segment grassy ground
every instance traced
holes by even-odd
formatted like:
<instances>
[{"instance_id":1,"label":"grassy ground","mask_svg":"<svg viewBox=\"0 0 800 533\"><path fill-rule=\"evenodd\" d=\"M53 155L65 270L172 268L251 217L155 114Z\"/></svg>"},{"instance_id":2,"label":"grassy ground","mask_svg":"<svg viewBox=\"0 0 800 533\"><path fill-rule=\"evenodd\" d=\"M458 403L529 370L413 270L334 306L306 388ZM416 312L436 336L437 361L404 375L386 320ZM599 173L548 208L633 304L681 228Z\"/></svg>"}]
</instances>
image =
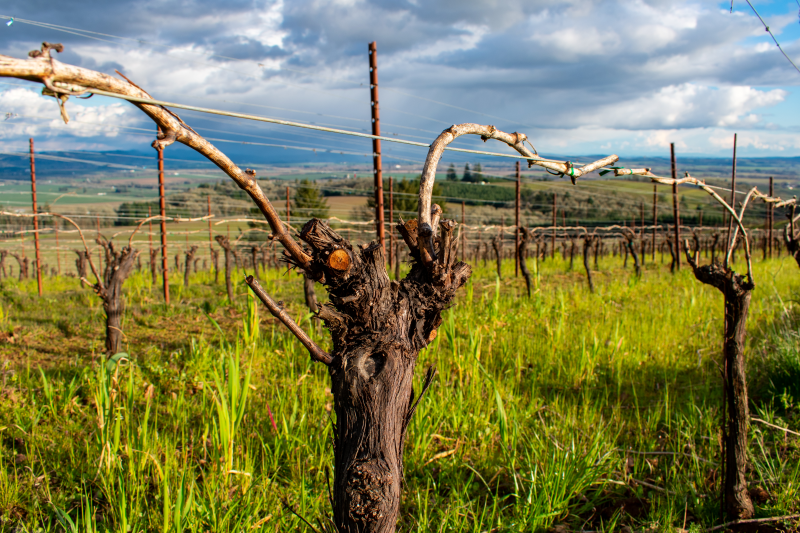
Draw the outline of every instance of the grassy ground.
<instances>
[{"instance_id":1,"label":"grassy ground","mask_svg":"<svg viewBox=\"0 0 800 533\"><path fill-rule=\"evenodd\" d=\"M499 282L490 266L478 265L471 282L445 318L435 342L420 355L418 376L431 364L440 372L413 419L408 435L401 531L539 531L563 524L570 530L699 529L720 523L718 492L719 470L721 295L693 279L687 270L671 276L665 266L648 264L641 281L620 268L620 258L601 258L597 294L588 294L583 276L558 259L540 264L535 293L528 299L509 261ZM44 299L36 299L36 282L4 281L0 288L0 531L289 531L311 529L283 507L282 500L319 530L331 530L326 471L331 463L331 396L325 367L312 363L298 342L255 305L240 283L232 306L210 273L199 273L186 291L176 276L171 287L173 306L166 310L146 275L134 274L125 285L128 305L124 324L127 358L106 362L103 357L103 313L98 298L71 278L47 278ZM748 354L753 416L796 431L800 423L800 338L797 333L797 266L788 258L755 264L755 288L749 321ZM800 512L800 440L760 423L751 424L749 480L760 517ZM327 338L301 306L301 277L269 271L265 285L323 345Z\"/></svg>"}]
</instances>

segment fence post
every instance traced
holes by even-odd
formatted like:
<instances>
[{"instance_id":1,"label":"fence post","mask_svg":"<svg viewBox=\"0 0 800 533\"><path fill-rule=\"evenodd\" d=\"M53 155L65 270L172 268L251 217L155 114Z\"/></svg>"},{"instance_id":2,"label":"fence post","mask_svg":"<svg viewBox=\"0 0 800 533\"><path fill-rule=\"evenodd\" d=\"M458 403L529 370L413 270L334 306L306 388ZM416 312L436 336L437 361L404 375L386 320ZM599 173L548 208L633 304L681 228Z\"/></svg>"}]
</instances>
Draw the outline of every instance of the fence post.
<instances>
[{"instance_id":1,"label":"fence post","mask_svg":"<svg viewBox=\"0 0 800 533\"><path fill-rule=\"evenodd\" d=\"M207 197L208 217L209 215L208 224L209 247L210 253L210 261L211 257L213 248L212 229L212 225L210 215L211 217L210 195Z\"/></svg>"},{"instance_id":2,"label":"fence post","mask_svg":"<svg viewBox=\"0 0 800 533\"><path fill-rule=\"evenodd\" d=\"M673 183L672 187L673 201L673 212L674 216L676 257L676 269L680 270L681 263L680 244L680 230L679 207L677 189L677 184ZM677 174L675 152L675 147L674 143L670 143L671 161L671 175L673 180L677 180Z\"/></svg>"},{"instance_id":3,"label":"fence post","mask_svg":"<svg viewBox=\"0 0 800 533\"><path fill-rule=\"evenodd\" d=\"M101 274L103 271L103 261L102 250L98 248L98 260L99 270ZM101 237L100 236L100 233L99 216L96 216L96 228L97 238Z\"/></svg>"},{"instance_id":4,"label":"fence post","mask_svg":"<svg viewBox=\"0 0 800 533\"><path fill-rule=\"evenodd\" d=\"M730 206L735 210L736 206L735 202L736 188L737 140L737 133L734 134L732 167L731 190L731 197ZM731 239L734 221L732 215L729 219L726 241L728 244L725 251L725 256L724 265L727 269L728 265L727 256L728 258L727 249L729 248L733 249L734 244Z\"/></svg>"},{"instance_id":5,"label":"fence post","mask_svg":"<svg viewBox=\"0 0 800 533\"><path fill-rule=\"evenodd\" d=\"M162 274L165 305L170 306L170 300L168 278L168 259L165 206L164 162L163 155L163 148L158 148L158 168L159 198L160 214L161 218L160 222L161 236L162 260ZM158 133L161 137L161 129L159 128Z\"/></svg>"},{"instance_id":6,"label":"fence post","mask_svg":"<svg viewBox=\"0 0 800 533\"><path fill-rule=\"evenodd\" d=\"M388 254L389 260L389 264L390 270L393 264L394 258L394 236L393 213L393 179L390 175L389 180L389 226L390 244Z\"/></svg>"},{"instance_id":7,"label":"fence post","mask_svg":"<svg viewBox=\"0 0 800 533\"><path fill-rule=\"evenodd\" d=\"M288 184L286 187L286 222L288 226L290 223L290 192Z\"/></svg>"},{"instance_id":8,"label":"fence post","mask_svg":"<svg viewBox=\"0 0 800 533\"><path fill-rule=\"evenodd\" d=\"M646 247L645 244L645 224L644 209L644 205L643 200L640 204L641 230L641 245L640 249L641 261L641 265L644 266L645 264Z\"/></svg>"},{"instance_id":9,"label":"fence post","mask_svg":"<svg viewBox=\"0 0 800 533\"><path fill-rule=\"evenodd\" d=\"M768 257L771 259L773 256L772 247L774 216L774 207L772 203L768 203ZM769 177L769 196L772 197L774 196L774 182L773 177Z\"/></svg>"},{"instance_id":10,"label":"fence post","mask_svg":"<svg viewBox=\"0 0 800 533\"><path fill-rule=\"evenodd\" d=\"M657 228L657 186L655 183L653 186L653 218L652 247L652 251L651 260L655 263L656 246Z\"/></svg>"},{"instance_id":11,"label":"fence post","mask_svg":"<svg viewBox=\"0 0 800 533\"><path fill-rule=\"evenodd\" d=\"M556 236L557 216L557 193L553 192L553 232L551 242L551 259L554 259L555 251Z\"/></svg>"},{"instance_id":12,"label":"fence post","mask_svg":"<svg viewBox=\"0 0 800 533\"><path fill-rule=\"evenodd\" d=\"M58 231L58 218L53 218L56 247L57 265L57 272L59 276L61 275L60 260L59 238Z\"/></svg>"},{"instance_id":13,"label":"fence post","mask_svg":"<svg viewBox=\"0 0 800 533\"><path fill-rule=\"evenodd\" d=\"M515 233L515 277L519 277L520 259L518 251L519 250L521 234L520 208L521 200L521 182L520 163L518 160L515 165L515 175L516 179L515 194L515 224L516 228Z\"/></svg>"},{"instance_id":14,"label":"fence post","mask_svg":"<svg viewBox=\"0 0 800 533\"><path fill-rule=\"evenodd\" d=\"M462 261L467 261L466 256L466 236L465 213L465 203L466 202L462 201L461 212L461 226L462 224L461 231L461 251Z\"/></svg>"},{"instance_id":15,"label":"fence post","mask_svg":"<svg viewBox=\"0 0 800 533\"><path fill-rule=\"evenodd\" d=\"M373 139L373 156L374 176L376 219L376 225L377 235L386 257L384 225L384 205L382 175L381 144L380 139ZM370 89L371 106L372 128L372 135L380 137L379 95L378 90L378 72L376 42L372 41L369 45Z\"/></svg>"},{"instance_id":16,"label":"fence post","mask_svg":"<svg viewBox=\"0 0 800 533\"><path fill-rule=\"evenodd\" d=\"M41 297L43 292L42 287L41 265L39 239L39 229L37 203L36 191L35 172L34 143L33 137L29 139L30 147L30 164L32 199L32 203L34 228L35 253L37 276L38 295Z\"/></svg>"}]
</instances>

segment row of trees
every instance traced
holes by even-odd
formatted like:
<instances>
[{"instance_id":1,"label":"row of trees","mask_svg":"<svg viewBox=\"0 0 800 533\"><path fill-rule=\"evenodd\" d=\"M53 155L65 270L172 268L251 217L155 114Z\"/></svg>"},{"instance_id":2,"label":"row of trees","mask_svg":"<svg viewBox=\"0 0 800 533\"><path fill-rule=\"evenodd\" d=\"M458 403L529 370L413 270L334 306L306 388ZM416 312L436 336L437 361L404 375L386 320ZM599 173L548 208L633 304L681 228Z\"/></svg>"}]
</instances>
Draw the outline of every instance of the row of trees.
<instances>
[{"instance_id":1,"label":"row of trees","mask_svg":"<svg viewBox=\"0 0 800 533\"><path fill-rule=\"evenodd\" d=\"M462 176L460 181L476 183L479 183L485 180L485 178L482 173L482 168L480 163L475 164L474 168L470 169L470 164L466 162ZM446 175L446 180L451 181L459 181L459 179L454 164L450 162Z\"/></svg>"}]
</instances>

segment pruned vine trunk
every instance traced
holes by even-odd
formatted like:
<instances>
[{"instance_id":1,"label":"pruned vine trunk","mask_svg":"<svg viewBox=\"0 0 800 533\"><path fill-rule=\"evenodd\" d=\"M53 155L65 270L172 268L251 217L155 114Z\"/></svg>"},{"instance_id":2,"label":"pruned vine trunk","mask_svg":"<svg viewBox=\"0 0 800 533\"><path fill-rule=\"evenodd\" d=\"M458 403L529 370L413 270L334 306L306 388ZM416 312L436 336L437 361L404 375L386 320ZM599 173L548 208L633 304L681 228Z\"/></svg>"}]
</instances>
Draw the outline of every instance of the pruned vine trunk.
<instances>
[{"instance_id":1,"label":"pruned vine trunk","mask_svg":"<svg viewBox=\"0 0 800 533\"><path fill-rule=\"evenodd\" d=\"M152 285L156 286L158 282L157 275L157 259L158 249L151 248L149 251L149 266L151 277Z\"/></svg>"},{"instance_id":2,"label":"pruned vine trunk","mask_svg":"<svg viewBox=\"0 0 800 533\"><path fill-rule=\"evenodd\" d=\"M584 237L583 256L583 262L586 272L589 289L591 293L594 293L594 288L591 270L590 266L590 262L589 255L593 246L594 242L594 238L588 235Z\"/></svg>"},{"instance_id":3,"label":"pruned vine trunk","mask_svg":"<svg viewBox=\"0 0 800 533\"><path fill-rule=\"evenodd\" d=\"M87 277L87 272L88 256L87 252L83 250L75 250L77 257L75 261L77 278L81 279Z\"/></svg>"},{"instance_id":4,"label":"pruned vine trunk","mask_svg":"<svg viewBox=\"0 0 800 533\"><path fill-rule=\"evenodd\" d=\"M219 267L218 266L219 252L211 247L210 250L213 264L214 272L214 284L218 284Z\"/></svg>"},{"instance_id":5,"label":"pruned vine trunk","mask_svg":"<svg viewBox=\"0 0 800 533\"><path fill-rule=\"evenodd\" d=\"M184 287L189 289L189 280L194 257L199 246L193 245L190 249L185 251Z\"/></svg>"},{"instance_id":6,"label":"pruned vine trunk","mask_svg":"<svg viewBox=\"0 0 800 533\"><path fill-rule=\"evenodd\" d=\"M725 436L724 481L724 492L725 506L728 517L732 519L744 519L753 517L754 508L748 492L746 477L747 453L748 396L744 352L746 332L746 324L752 292L754 285L750 280L718 264L699 266L686 245L686 256L696 278L703 283L715 287L723 294L725 302L724 333L723 355L725 362L725 388L727 419Z\"/></svg>"},{"instance_id":7,"label":"pruned vine trunk","mask_svg":"<svg viewBox=\"0 0 800 533\"><path fill-rule=\"evenodd\" d=\"M260 251L260 248L256 246L252 246L251 249L252 260L253 266L254 276L256 279L260 279L258 268L259 264L258 256Z\"/></svg>"},{"instance_id":8,"label":"pruned vine trunk","mask_svg":"<svg viewBox=\"0 0 800 533\"><path fill-rule=\"evenodd\" d=\"M106 352L109 357L119 351L123 334L122 325L122 318L124 311L124 302L122 298L122 286L133 268L134 264L139 252L129 246L124 247L118 251L111 241L106 241L102 236L98 236L97 243L104 248L105 256L105 267L103 275L103 284L94 284L93 289L103 301L103 305L106 316Z\"/></svg>"},{"instance_id":9,"label":"pruned vine trunk","mask_svg":"<svg viewBox=\"0 0 800 533\"><path fill-rule=\"evenodd\" d=\"M519 243L519 247L517 252L520 268L526 283L528 297L531 297L531 276L527 266L527 247L530 237L530 232L528 228L522 227L521 230L521 237Z\"/></svg>"},{"instance_id":10,"label":"pruned vine trunk","mask_svg":"<svg viewBox=\"0 0 800 533\"><path fill-rule=\"evenodd\" d=\"M631 256L633 260L634 265L635 273L637 277L641 277L641 268L638 256L635 250L635 246L633 238L628 238L630 239L626 239L626 247L628 252Z\"/></svg>"},{"instance_id":11,"label":"pruned vine trunk","mask_svg":"<svg viewBox=\"0 0 800 533\"><path fill-rule=\"evenodd\" d=\"M20 254L13 252L9 252L9 256L10 255L15 258L19 267L18 278L20 282L28 278L29 259L20 255Z\"/></svg>"},{"instance_id":12,"label":"pruned vine trunk","mask_svg":"<svg viewBox=\"0 0 800 533\"><path fill-rule=\"evenodd\" d=\"M323 281L331 301L320 307L318 315L332 334L333 353L326 354L309 340L308 348L313 358L328 364L335 404L333 511L338 531L387 533L394 532L399 513L403 474L402 459L407 428L422 393L415 398L413 376L419 352L435 339L441 321L441 311L449 306L457 291L469 278L472 269L464 263L455 260L457 243L453 238L454 221L445 220L440 223L441 237L435 238L432 262L425 265L420 249L416 218L397 227L411 251L412 265L410 273L401 281L391 281L387 273L382 248L377 242L357 249L322 221L313 219L305 225L299 237L310 246L312 261L308 274ZM260 288L257 282L250 276L247 281L276 317L284 313ZM423 392L433 379L433 370L429 370ZM292 329L285 315L282 319Z\"/></svg>"},{"instance_id":13,"label":"pruned vine trunk","mask_svg":"<svg viewBox=\"0 0 800 533\"><path fill-rule=\"evenodd\" d=\"M215 238L224 251L225 269L225 278L227 294L229 301L233 304L233 291L231 277L234 251L232 249L228 238L222 235L217 235Z\"/></svg>"},{"instance_id":14,"label":"pruned vine trunk","mask_svg":"<svg viewBox=\"0 0 800 533\"><path fill-rule=\"evenodd\" d=\"M800 242L798 242L798 237L794 229L794 224L792 221L784 227L784 239L788 253L795 259L796 263L800 266ZM791 211L790 217L794 214L794 210Z\"/></svg>"},{"instance_id":15,"label":"pruned vine trunk","mask_svg":"<svg viewBox=\"0 0 800 533\"><path fill-rule=\"evenodd\" d=\"M671 238L668 237L666 240L671 257L670 272L674 274L676 268L677 260L676 255L677 251L673 242Z\"/></svg>"},{"instance_id":16,"label":"pruned vine trunk","mask_svg":"<svg viewBox=\"0 0 800 533\"><path fill-rule=\"evenodd\" d=\"M569 255L569 269L571 272L574 268L574 257L576 249L576 240L571 238L571 243Z\"/></svg>"},{"instance_id":17,"label":"pruned vine trunk","mask_svg":"<svg viewBox=\"0 0 800 533\"><path fill-rule=\"evenodd\" d=\"M492 248L494 249L496 261L496 267L497 277L502 279L501 271L502 259L501 243L499 237L493 237L491 241Z\"/></svg>"}]
</instances>

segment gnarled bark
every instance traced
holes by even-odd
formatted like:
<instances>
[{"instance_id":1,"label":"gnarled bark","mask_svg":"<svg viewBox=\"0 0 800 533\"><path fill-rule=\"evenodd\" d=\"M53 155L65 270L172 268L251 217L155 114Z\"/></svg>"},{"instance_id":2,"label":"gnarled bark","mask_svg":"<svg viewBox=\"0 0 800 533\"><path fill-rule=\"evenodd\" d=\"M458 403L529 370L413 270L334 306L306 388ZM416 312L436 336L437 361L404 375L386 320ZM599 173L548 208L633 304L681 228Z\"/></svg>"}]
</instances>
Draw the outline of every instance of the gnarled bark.
<instances>
[{"instance_id":1,"label":"gnarled bark","mask_svg":"<svg viewBox=\"0 0 800 533\"><path fill-rule=\"evenodd\" d=\"M725 468L724 489L725 507L729 517L733 519L751 518L754 513L754 508L747 489L747 483L745 475L747 462L747 447L748 399L744 350L746 331L746 324L751 296L754 285L748 277L736 274L730 269L715 263L698 267L696 259L689 251L688 242L684 242L687 261L693 270L695 277L701 282L715 287L724 295L725 303L724 337L723 352L725 363L725 393L727 405L727 423L725 435Z\"/></svg>"},{"instance_id":2,"label":"gnarled bark","mask_svg":"<svg viewBox=\"0 0 800 533\"><path fill-rule=\"evenodd\" d=\"M122 335L121 322L124 311L124 302L122 298L122 287L132 269L139 252L129 246L124 247L120 250L116 249L113 242L105 240L102 236L98 236L96 242L103 247L105 254L105 266L102 284L98 283L92 286L93 289L103 301L103 305L106 316L106 352L109 357L118 352L121 344Z\"/></svg>"}]
</instances>

